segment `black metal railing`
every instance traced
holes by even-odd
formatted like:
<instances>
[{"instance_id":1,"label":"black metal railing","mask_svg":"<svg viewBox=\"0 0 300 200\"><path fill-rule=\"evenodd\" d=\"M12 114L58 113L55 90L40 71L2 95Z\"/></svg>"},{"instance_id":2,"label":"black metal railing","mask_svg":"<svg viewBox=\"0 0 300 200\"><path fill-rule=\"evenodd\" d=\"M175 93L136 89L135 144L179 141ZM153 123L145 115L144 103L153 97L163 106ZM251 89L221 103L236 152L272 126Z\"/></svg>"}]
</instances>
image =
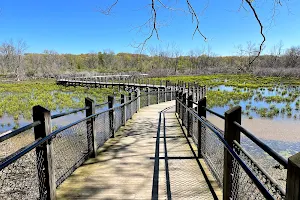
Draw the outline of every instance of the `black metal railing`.
<instances>
[{"instance_id":1,"label":"black metal railing","mask_svg":"<svg viewBox=\"0 0 300 200\"><path fill-rule=\"evenodd\" d=\"M115 104L117 98L109 95L108 102L96 105L93 100L86 98L86 107L59 114L51 115L50 111L40 106L33 107L33 116L34 122L26 126L6 134L0 137L1 146L10 149L10 145L14 145L14 149L0 158L0 199L52 199L55 195L55 189L77 168L90 157L95 157L97 154L97 149L102 146L108 139L113 137L120 127L124 125L140 108L161 102L175 99L175 92L168 90L153 90L140 91L138 88L135 92L129 93L129 96L121 95L120 103ZM55 119L85 110L86 117L61 127L53 131L51 129L51 119ZM95 113L96 106L109 105L106 110ZM26 138L26 143L21 142ZM163 95L164 98L158 97Z\"/></svg>"},{"instance_id":2,"label":"black metal railing","mask_svg":"<svg viewBox=\"0 0 300 200\"><path fill-rule=\"evenodd\" d=\"M192 137L198 148L198 157L203 158L212 174L219 185L223 190L223 199L286 199L288 196L284 186L294 184L287 179L287 168L293 164L288 164L288 160L284 158L247 130L241 124L241 107L236 107L226 112L222 115L206 107L206 98L204 97L197 102L193 101L193 97L189 93L179 92L176 99L176 111L182 123L186 128L188 135ZM225 125L223 130L211 123L206 117L206 112L224 120ZM261 156L269 155L267 159L272 159L273 166L263 158L257 161L257 157L254 157L249 150L255 146L263 152ZM285 183L280 183L277 176L273 176L272 172L278 168L277 174L285 177L280 179ZM293 199L295 191L286 189L291 193L289 199ZM251 142L251 148L246 144ZM240 133L243 133L242 140Z\"/></svg>"}]
</instances>

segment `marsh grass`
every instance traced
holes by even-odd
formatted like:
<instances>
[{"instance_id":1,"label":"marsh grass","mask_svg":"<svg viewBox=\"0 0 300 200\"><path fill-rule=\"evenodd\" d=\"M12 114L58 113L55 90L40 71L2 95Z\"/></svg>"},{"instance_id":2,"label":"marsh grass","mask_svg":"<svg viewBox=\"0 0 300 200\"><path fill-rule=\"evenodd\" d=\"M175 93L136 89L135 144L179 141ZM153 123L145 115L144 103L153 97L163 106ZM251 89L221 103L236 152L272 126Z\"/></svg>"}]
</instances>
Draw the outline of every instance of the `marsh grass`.
<instances>
[{"instance_id":1,"label":"marsh grass","mask_svg":"<svg viewBox=\"0 0 300 200\"><path fill-rule=\"evenodd\" d=\"M213 108L224 108L223 110L233 107L237 105L242 105L243 115L254 117L261 117L272 118L276 117L287 118L294 116L294 119L298 119L300 108L300 79L292 78L294 79L279 77L258 77L251 75L227 75L219 74L217 75L187 76L176 76L165 78L154 78L151 80L159 81L163 79L166 79L174 83L179 81L190 82L195 82L200 85L207 85L208 90L207 95L208 107Z\"/></svg>"},{"instance_id":2,"label":"marsh grass","mask_svg":"<svg viewBox=\"0 0 300 200\"><path fill-rule=\"evenodd\" d=\"M12 121L8 123L1 122L1 127L10 127L15 129L20 127L19 123L20 119L31 120L32 116L32 107L36 105L40 105L52 111L58 112L62 112L73 109L77 108L84 107L84 102L85 97L89 97L93 99L98 103L107 101L107 96L113 94L118 95L117 88L113 89L109 88L100 88L68 87L56 85L55 81L27 81L29 82L5 83L0 83L0 92L1 96L0 103L0 119L3 117L11 117Z\"/></svg>"}]
</instances>

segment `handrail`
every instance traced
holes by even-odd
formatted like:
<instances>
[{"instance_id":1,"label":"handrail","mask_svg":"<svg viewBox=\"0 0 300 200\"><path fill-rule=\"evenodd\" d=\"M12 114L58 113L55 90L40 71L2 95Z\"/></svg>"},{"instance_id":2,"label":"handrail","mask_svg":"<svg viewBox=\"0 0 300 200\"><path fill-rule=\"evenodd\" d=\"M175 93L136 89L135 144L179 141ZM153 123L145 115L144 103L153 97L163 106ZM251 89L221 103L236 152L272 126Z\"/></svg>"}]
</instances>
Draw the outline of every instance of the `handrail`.
<instances>
[{"instance_id":1,"label":"handrail","mask_svg":"<svg viewBox=\"0 0 300 200\"><path fill-rule=\"evenodd\" d=\"M51 119L54 119L64 116L75 113L89 109L88 105L87 107L76 109L68 112L56 114L51 116ZM103 102L105 103L97 104L94 106L97 107L108 104L110 102Z\"/></svg>"},{"instance_id":2,"label":"handrail","mask_svg":"<svg viewBox=\"0 0 300 200\"><path fill-rule=\"evenodd\" d=\"M270 180L273 185L275 185L284 196L286 195L286 193L282 188L268 173L268 172L265 171L264 168L262 168L248 152L235 140L233 141L234 143L238 148L240 150L249 158L262 173Z\"/></svg>"},{"instance_id":3,"label":"handrail","mask_svg":"<svg viewBox=\"0 0 300 200\"><path fill-rule=\"evenodd\" d=\"M202 106L202 108L203 108L210 113L215 115L220 118L225 120L225 116L222 115L212 110L207 108L208 107ZM197 105L199 104L191 100L188 100L191 102L196 105ZM178 97L177 99L180 101L180 100Z\"/></svg>"},{"instance_id":4,"label":"handrail","mask_svg":"<svg viewBox=\"0 0 300 200\"><path fill-rule=\"evenodd\" d=\"M10 155L5 158L9 158L7 160L0 164L0 170L14 162L21 157L31 150L45 142L50 139L54 137L59 133L81 122L88 120L106 112L108 112L116 109L131 103L132 102L138 99L140 96L137 97L125 103L119 105L119 106L108 109L81 119L72 123L62 127L54 131L45 137L37 140L28 145L24 147L17 153L10 154ZM36 122L29 125L35 124L36 127L38 125L42 123L39 121ZM21 129L24 128L23 126Z\"/></svg>"},{"instance_id":5,"label":"handrail","mask_svg":"<svg viewBox=\"0 0 300 200\"><path fill-rule=\"evenodd\" d=\"M225 116L218 113L212 110L207 108L207 107L202 106L205 110L212 114L216 115L218 117L225 120Z\"/></svg>"},{"instance_id":6,"label":"handrail","mask_svg":"<svg viewBox=\"0 0 300 200\"><path fill-rule=\"evenodd\" d=\"M97 107L105 105L109 103L110 102L103 102L105 103L96 104L95 107Z\"/></svg>"},{"instance_id":7,"label":"handrail","mask_svg":"<svg viewBox=\"0 0 300 200\"><path fill-rule=\"evenodd\" d=\"M220 133L214 127L209 124L208 124L200 117L198 115L194 110L190 108L185 105L180 101L179 101L185 108L193 114L195 118L205 124L219 139L224 145L226 149L234 158L240 165L251 179L255 184L261 192L266 199L274 199L272 195L271 195L266 187L262 184L260 180L257 179L257 178L252 172L244 162L237 154L229 145Z\"/></svg>"},{"instance_id":8,"label":"handrail","mask_svg":"<svg viewBox=\"0 0 300 200\"><path fill-rule=\"evenodd\" d=\"M89 109L89 107L83 107L85 108L81 108L73 110L68 112L57 114L51 116L51 119L54 119L64 116L75 113Z\"/></svg>"},{"instance_id":9,"label":"handrail","mask_svg":"<svg viewBox=\"0 0 300 200\"><path fill-rule=\"evenodd\" d=\"M234 124L235 125L239 128L241 132L245 135L252 141L261 148L265 151L272 157L282 165L285 167L283 168L287 168L288 160L283 157L279 154L264 143L251 133L243 127L239 123L235 121ZM225 120L225 116L222 115L211 110L203 106L203 108L205 108L205 110L219 117L220 118ZM196 104L197 103L193 102L194 103Z\"/></svg>"},{"instance_id":10,"label":"handrail","mask_svg":"<svg viewBox=\"0 0 300 200\"><path fill-rule=\"evenodd\" d=\"M257 145L265 151L272 157L282 165L285 167L283 168L287 168L288 162L288 161L272 149L260 140L247 130L243 127L239 123L235 121L234 124L235 125L240 129L240 131L250 139Z\"/></svg>"},{"instance_id":11,"label":"handrail","mask_svg":"<svg viewBox=\"0 0 300 200\"><path fill-rule=\"evenodd\" d=\"M15 130L0 137L0 142L2 142L23 132L28 130L41 124L41 122L40 121L37 121L33 122L27 125Z\"/></svg>"}]
</instances>

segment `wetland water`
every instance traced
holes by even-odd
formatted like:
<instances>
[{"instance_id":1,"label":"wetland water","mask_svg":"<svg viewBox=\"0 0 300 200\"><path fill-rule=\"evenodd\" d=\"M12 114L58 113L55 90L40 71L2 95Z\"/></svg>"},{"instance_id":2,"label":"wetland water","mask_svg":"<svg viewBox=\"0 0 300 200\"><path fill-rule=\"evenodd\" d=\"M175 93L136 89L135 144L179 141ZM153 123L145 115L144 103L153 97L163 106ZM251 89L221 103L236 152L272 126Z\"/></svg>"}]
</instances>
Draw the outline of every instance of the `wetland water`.
<instances>
[{"instance_id":1,"label":"wetland water","mask_svg":"<svg viewBox=\"0 0 300 200\"><path fill-rule=\"evenodd\" d=\"M286 158L300 151L300 87L283 86L279 86L272 88L263 88L263 87L251 89L252 88L236 88L238 87L219 85L221 86L212 87L208 88L207 99L209 107L213 110L221 114L232 107L238 105L242 106L242 125L267 144L279 153ZM209 114L208 118L222 130L224 127L224 121ZM218 96L219 93L227 93L228 97ZM238 94L239 96L231 98L230 95L232 93ZM222 101L223 105L219 103L219 98L223 98Z\"/></svg>"},{"instance_id":2,"label":"wetland water","mask_svg":"<svg viewBox=\"0 0 300 200\"><path fill-rule=\"evenodd\" d=\"M258 82L255 86L254 81L250 84L243 84L234 82L230 83L226 80L212 79L207 79L211 82L203 82L203 84L208 85L207 96L208 107L221 114L232 107L238 105L242 106L242 125L260 139L273 149L286 158L300 151L300 82L292 86L293 84L274 83L274 80L267 80L267 84ZM52 115L84 106L84 97L88 96L96 100L97 103L106 102L106 96L115 92L111 89L99 89L75 87L63 87L57 86L53 83L46 84L42 83L27 83L27 85L18 88L16 84L6 85L0 89L1 98L0 102L0 133L20 127L32 122L31 117L31 110L33 105L40 105L50 108ZM262 164L266 170L278 180L284 189L285 181L286 171L276 167L277 163L252 142L242 136L242 144L260 164ZM84 111L79 113L70 115L53 120L53 129L66 125L86 116ZM208 114L208 118L221 129L224 129L224 121ZM98 112L108 107L103 106L96 111ZM249 81L248 79L243 82Z\"/></svg>"}]
</instances>

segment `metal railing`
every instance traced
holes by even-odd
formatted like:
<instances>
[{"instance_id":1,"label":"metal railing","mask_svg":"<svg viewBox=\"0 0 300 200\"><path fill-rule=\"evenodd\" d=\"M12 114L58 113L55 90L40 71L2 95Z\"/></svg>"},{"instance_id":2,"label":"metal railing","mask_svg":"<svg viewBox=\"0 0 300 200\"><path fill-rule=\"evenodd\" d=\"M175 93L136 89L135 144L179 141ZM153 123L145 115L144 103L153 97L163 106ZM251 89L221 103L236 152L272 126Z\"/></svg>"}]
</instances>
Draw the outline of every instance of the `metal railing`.
<instances>
[{"instance_id":1,"label":"metal railing","mask_svg":"<svg viewBox=\"0 0 300 200\"><path fill-rule=\"evenodd\" d=\"M86 161L89 157L93 157L97 156L97 149L102 146L109 138L114 137L116 132L141 108L150 105L175 99L175 92L167 90L159 91L143 91L137 90L129 94L129 96L121 95L120 104L115 104L115 97L111 96L108 97L108 109L97 113L94 111L97 106L92 99L86 98L85 102L86 106L83 108L64 113L51 116L51 112L40 106L33 107L33 123L0 137L1 146L11 150L2 157L0 163L0 199L54 199L56 189L65 179L71 175L73 171ZM51 128L51 120L60 117L75 113L81 111L85 111L86 117L52 131ZM10 148L12 144L15 148ZM163 95L164 98L158 97Z\"/></svg>"},{"instance_id":2,"label":"metal railing","mask_svg":"<svg viewBox=\"0 0 300 200\"><path fill-rule=\"evenodd\" d=\"M252 134L241 125L241 109L239 106L229 110L222 115L211 110L206 107L206 98L202 97L197 102L193 101L192 95L188 96L188 93L183 92L179 92L176 99L176 111L181 121L182 125L186 127L187 133L193 140L198 148L198 157L204 159L211 173L223 191L223 199L297 199L299 194L299 187L295 192L296 183L293 183L292 176L286 174L293 173L299 179L300 165L295 163L295 157L299 158L300 153L293 155L289 161L284 158ZM225 125L223 130L211 123L206 117L207 112L214 116L224 120ZM256 156L250 148L260 149L261 156L268 155L267 158L263 158L258 161ZM278 174L282 177L281 181L285 183L279 183ZM274 176L273 170L277 170L277 175ZM293 156L294 163L289 163ZM294 172L296 164L299 169ZM287 185L287 190L285 190L285 185ZM294 169L289 171L289 168Z\"/></svg>"}]
</instances>

